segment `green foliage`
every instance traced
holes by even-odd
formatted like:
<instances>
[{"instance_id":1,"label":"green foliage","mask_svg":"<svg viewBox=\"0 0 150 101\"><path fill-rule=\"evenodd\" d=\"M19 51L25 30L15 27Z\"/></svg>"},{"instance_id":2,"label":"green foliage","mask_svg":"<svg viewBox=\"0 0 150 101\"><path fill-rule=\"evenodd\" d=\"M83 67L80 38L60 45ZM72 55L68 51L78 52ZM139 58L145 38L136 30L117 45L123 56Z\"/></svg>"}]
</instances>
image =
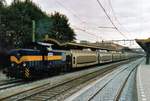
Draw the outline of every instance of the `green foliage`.
<instances>
[{"instance_id":1,"label":"green foliage","mask_svg":"<svg viewBox=\"0 0 150 101\"><path fill-rule=\"evenodd\" d=\"M52 26L52 20L48 17L46 18L44 18L38 21L36 25L36 32L40 37L40 38L44 38L46 33L47 34L48 34L50 29ZM39 40L40 40L41 39L39 39Z\"/></svg>"},{"instance_id":2,"label":"green foliage","mask_svg":"<svg viewBox=\"0 0 150 101\"><path fill-rule=\"evenodd\" d=\"M3 6L3 9L6 3L6 1L4 0L0 0L0 7L1 9Z\"/></svg>"},{"instance_id":3,"label":"green foliage","mask_svg":"<svg viewBox=\"0 0 150 101\"><path fill-rule=\"evenodd\" d=\"M23 2L19 1L15 1L10 5L12 6L8 7L9 11L8 18L7 18L9 22L9 26L10 30L14 32L11 36L15 39L13 40L15 47L20 47L25 45L26 44L30 43L32 40L32 20L36 20L34 21L36 22L45 17L46 17L46 14L42 12L40 8L38 8L35 4L30 1Z\"/></svg>"},{"instance_id":4,"label":"green foliage","mask_svg":"<svg viewBox=\"0 0 150 101\"><path fill-rule=\"evenodd\" d=\"M5 0L1 0L0 3L0 46L3 47L7 47L8 49L13 48L17 48L23 47L27 45L32 42L32 21L34 20L36 23L36 41L41 40L43 39L46 34L47 34L51 37L62 41L72 41L75 39L75 35L73 29L71 29L66 16L55 12L55 14L53 14L50 16L49 16L44 12L30 0L23 1L19 0L14 0L12 4L10 6L6 6L5 4Z\"/></svg>"},{"instance_id":5,"label":"green foliage","mask_svg":"<svg viewBox=\"0 0 150 101\"><path fill-rule=\"evenodd\" d=\"M6 37L8 36L5 34L7 30L6 23L6 15L5 17L7 10L5 4L4 5L5 1L3 0L1 0L0 3L0 46L3 47L6 45L3 43L7 43Z\"/></svg>"},{"instance_id":6,"label":"green foliage","mask_svg":"<svg viewBox=\"0 0 150 101\"><path fill-rule=\"evenodd\" d=\"M70 26L68 22L68 20L66 16L61 14L57 12L55 12L55 13L51 15L50 19L52 20L52 26L50 28L50 33L48 33L50 37L54 38L58 40L65 41L63 42L69 41L73 41L75 39L75 35L73 30Z\"/></svg>"}]
</instances>

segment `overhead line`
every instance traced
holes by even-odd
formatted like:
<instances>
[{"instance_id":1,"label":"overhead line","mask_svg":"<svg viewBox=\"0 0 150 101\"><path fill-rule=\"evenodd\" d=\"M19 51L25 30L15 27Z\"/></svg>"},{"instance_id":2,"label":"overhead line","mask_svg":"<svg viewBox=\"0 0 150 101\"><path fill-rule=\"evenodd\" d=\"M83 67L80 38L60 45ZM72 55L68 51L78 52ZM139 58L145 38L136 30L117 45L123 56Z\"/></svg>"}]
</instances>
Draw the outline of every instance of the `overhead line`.
<instances>
[{"instance_id":1,"label":"overhead line","mask_svg":"<svg viewBox=\"0 0 150 101\"><path fill-rule=\"evenodd\" d=\"M89 22L83 21L81 20L79 16L75 14L75 13L65 6L63 4L57 0L56 1L56 3L61 6L68 11L76 18L82 23L84 23L89 24ZM99 26L94 24L90 24L91 25L97 26L94 28L100 29L98 28L107 29L117 29L115 27L111 27L103 26ZM84 29L78 28L76 28L76 29L84 32L88 34L93 35L97 37L100 37L96 35L89 32ZM102 39L102 38L101 37L101 39Z\"/></svg>"},{"instance_id":2,"label":"overhead line","mask_svg":"<svg viewBox=\"0 0 150 101\"><path fill-rule=\"evenodd\" d=\"M82 22L83 23L85 22L81 20L80 17L79 17L75 14L69 9L63 5L63 4L56 0L56 3L64 8L68 11L72 13L72 15Z\"/></svg>"},{"instance_id":3,"label":"overhead line","mask_svg":"<svg viewBox=\"0 0 150 101\"><path fill-rule=\"evenodd\" d=\"M107 17L110 21L111 23L114 27L123 37L127 38L116 26L110 17L107 13L105 9L99 0L97 0L97 1L99 5L102 9Z\"/></svg>"},{"instance_id":4,"label":"overhead line","mask_svg":"<svg viewBox=\"0 0 150 101\"><path fill-rule=\"evenodd\" d=\"M80 19L81 18L76 15L76 14L74 14L74 12L73 12L62 4L62 3L56 0L56 3L66 9L67 11L69 11L70 13L72 13L73 16L79 20L81 23L87 23L87 22L83 21ZM85 29L78 28L76 27L76 30L79 30L82 31L93 36L94 35L96 38L100 36L97 36L97 35L93 34L85 30ZM101 25L99 28L107 28L107 27L102 27ZM108 27L109 28L109 27ZM101 39L102 39L102 38Z\"/></svg>"},{"instance_id":5,"label":"overhead line","mask_svg":"<svg viewBox=\"0 0 150 101\"><path fill-rule=\"evenodd\" d=\"M108 0L108 2L110 6L111 10L112 8L112 12L113 14L115 19L118 23L120 25L129 33L127 29L121 24L117 18L117 15L116 17L115 12L112 6L111 0Z\"/></svg>"},{"instance_id":6,"label":"overhead line","mask_svg":"<svg viewBox=\"0 0 150 101\"><path fill-rule=\"evenodd\" d=\"M64 8L71 13L72 13L73 16L79 20L80 20L81 23L84 23L92 25L97 26L97 28L101 28L110 29L116 29L113 27L101 26L96 25L85 21L82 21L80 17L75 14L73 13L75 12L73 12L69 9L66 7L61 3L57 0L56 1L56 3L63 7Z\"/></svg>"},{"instance_id":7,"label":"overhead line","mask_svg":"<svg viewBox=\"0 0 150 101\"><path fill-rule=\"evenodd\" d=\"M85 29L79 28L75 26L73 27L77 30L79 30L85 32L90 35L94 35L95 37L99 37L98 36L87 31Z\"/></svg>"},{"instance_id":8,"label":"overhead line","mask_svg":"<svg viewBox=\"0 0 150 101\"><path fill-rule=\"evenodd\" d=\"M106 27L100 26L97 28L101 28L112 29L117 29L114 27Z\"/></svg>"}]
</instances>

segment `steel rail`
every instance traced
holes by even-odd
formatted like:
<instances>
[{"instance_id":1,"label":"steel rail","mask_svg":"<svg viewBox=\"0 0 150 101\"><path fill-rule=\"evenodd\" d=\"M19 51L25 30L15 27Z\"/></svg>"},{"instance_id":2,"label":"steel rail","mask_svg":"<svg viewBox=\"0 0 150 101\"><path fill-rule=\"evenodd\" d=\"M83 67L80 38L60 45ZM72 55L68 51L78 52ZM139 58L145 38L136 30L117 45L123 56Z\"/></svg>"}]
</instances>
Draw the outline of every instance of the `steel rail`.
<instances>
[{"instance_id":1,"label":"steel rail","mask_svg":"<svg viewBox=\"0 0 150 101\"><path fill-rule=\"evenodd\" d=\"M106 75L108 71L110 72L114 70L118 65L120 65L130 62L128 61L124 61L120 63L113 64L113 66L108 66L106 70L106 68L103 68L97 71L91 72L93 73L86 74L80 77L75 78L71 80L63 82L59 84L54 85L53 87L49 87L49 83L47 84L45 84L41 86L37 87L33 89L28 90L23 92L21 92L17 94L12 95L5 98L0 99L3 100L8 100L12 98L17 98L12 100L21 100L19 101L25 100L29 98L29 99L34 96L36 96L36 95L47 91L53 89L53 90L57 88L65 85L71 82L75 82L80 79L82 80L83 78L83 81L79 83L82 84L85 82L90 80L91 79L96 77L97 76L99 76L103 74L104 75ZM62 91L56 94L52 94L54 95L50 97L52 98L47 98L49 99L53 98L58 95L59 95L65 91L67 91L65 90L63 91ZM85 81L84 78L85 77L90 76L88 75L93 75L93 77L89 78L88 77ZM73 87L69 87L68 91L69 90L73 88L78 86L79 84L75 85ZM96 74L97 72L97 75ZM94 75L95 74L95 77Z\"/></svg>"}]
</instances>

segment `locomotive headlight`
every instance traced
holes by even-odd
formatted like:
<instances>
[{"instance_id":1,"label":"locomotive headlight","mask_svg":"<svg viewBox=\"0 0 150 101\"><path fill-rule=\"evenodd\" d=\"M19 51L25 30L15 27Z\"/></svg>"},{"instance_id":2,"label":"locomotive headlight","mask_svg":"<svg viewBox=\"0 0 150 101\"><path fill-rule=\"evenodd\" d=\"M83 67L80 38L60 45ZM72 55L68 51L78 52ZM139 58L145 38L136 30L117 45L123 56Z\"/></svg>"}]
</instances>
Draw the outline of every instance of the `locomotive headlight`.
<instances>
[{"instance_id":1,"label":"locomotive headlight","mask_svg":"<svg viewBox=\"0 0 150 101\"><path fill-rule=\"evenodd\" d=\"M11 66L14 67L16 65L13 63L11 63Z\"/></svg>"},{"instance_id":2,"label":"locomotive headlight","mask_svg":"<svg viewBox=\"0 0 150 101\"><path fill-rule=\"evenodd\" d=\"M23 67L27 66L26 65L26 63L23 63Z\"/></svg>"}]
</instances>

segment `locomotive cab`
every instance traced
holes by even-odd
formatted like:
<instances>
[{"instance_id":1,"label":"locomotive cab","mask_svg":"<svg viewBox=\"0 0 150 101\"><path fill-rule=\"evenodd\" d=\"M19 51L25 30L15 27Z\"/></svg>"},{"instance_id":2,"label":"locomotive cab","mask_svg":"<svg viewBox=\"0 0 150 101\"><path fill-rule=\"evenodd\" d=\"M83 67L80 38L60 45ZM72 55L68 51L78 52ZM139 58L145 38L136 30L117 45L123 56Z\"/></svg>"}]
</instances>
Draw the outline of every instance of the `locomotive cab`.
<instances>
[{"instance_id":1,"label":"locomotive cab","mask_svg":"<svg viewBox=\"0 0 150 101\"><path fill-rule=\"evenodd\" d=\"M10 65L7 69L7 76L18 78L30 78L30 74L31 74L30 70L33 69L33 65L35 67L36 65L37 67L39 63L38 62L42 59L42 55L41 57L40 54L41 52L39 50L27 49L18 49L16 50L11 50L9 53Z\"/></svg>"},{"instance_id":2,"label":"locomotive cab","mask_svg":"<svg viewBox=\"0 0 150 101\"><path fill-rule=\"evenodd\" d=\"M67 65L66 58L67 52L63 51L54 50L51 48L52 44L50 44L38 42L35 48L33 49L19 49L11 50L9 53L10 65L7 69L7 76L11 77L20 78L28 79L40 77L47 75L55 74L55 72L60 72L61 68L67 67L65 66Z\"/></svg>"}]
</instances>

